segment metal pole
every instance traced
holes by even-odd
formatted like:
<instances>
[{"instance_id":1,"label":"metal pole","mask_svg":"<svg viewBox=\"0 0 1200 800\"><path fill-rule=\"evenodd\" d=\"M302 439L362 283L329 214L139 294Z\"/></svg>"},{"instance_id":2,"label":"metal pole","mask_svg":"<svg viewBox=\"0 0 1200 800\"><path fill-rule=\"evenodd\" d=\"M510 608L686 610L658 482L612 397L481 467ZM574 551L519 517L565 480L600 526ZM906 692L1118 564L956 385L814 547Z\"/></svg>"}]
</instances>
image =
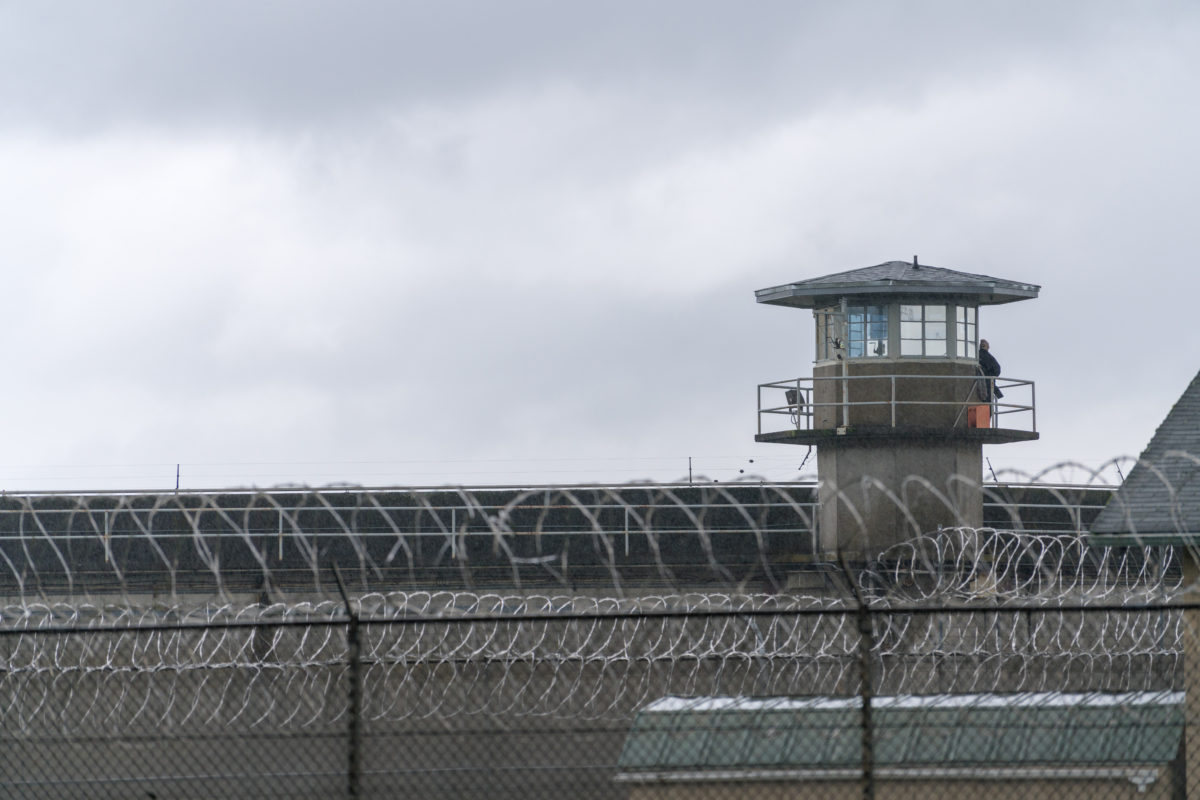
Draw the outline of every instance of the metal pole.
<instances>
[{"instance_id":1,"label":"metal pole","mask_svg":"<svg viewBox=\"0 0 1200 800\"><path fill-rule=\"evenodd\" d=\"M1030 381L1031 397L1032 430L1035 434L1037 432L1036 417L1036 392L1034 383Z\"/></svg>"},{"instance_id":2,"label":"metal pole","mask_svg":"<svg viewBox=\"0 0 1200 800\"><path fill-rule=\"evenodd\" d=\"M798 431L804 428L803 421L804 415L809 403L803 401L804 396L802 393L802 377L798 377L795 382L796 388L796 427ZM810 424L809 428L813 427Z\"/></svg>"},{"instance_id":3,"label":"metal pole","mask_svg":"<svg viewBox=\"0 0 1200 800\"><path fill-rule=\"evenodd\" d=\"M875 800L875 785L873 743L871 654L873 649L873 629L871 615L865 600L865 596L843 552L840 560L851 594L857 606L857 620L860 637L859 650L861 681L860 689L862 730L861 737L863 785L863 800Z\"/></svg>"},{"instance_id":4,"label":"metal pole","mask_svg":"<svg viewBox=\"0 0 1200 800\"><path fill-rule=\"evenodd\" d=\"M892 374L891 379L891 425L894 429L896 426L896 376Z\"/></svg>"},{"instance_id":5,"label":"metal pole","mask_svg":"<svg viewBox=\"0 0 1200 800\"><path fill-rule=\"evenodd\" d=\"M873 647L873 628L870 612L860 599L858 610L858 623L860 639L861 687L862 717L862 744L863 796L864 800L874 800L875 794L873 744L872 695L871 651Z\"/></svg>"},{"instance_id":6,"label":"metal pole","mask_svg":"<svg viewBox=\"0 0 1200 800\"><path fill-rule=\"evenodd\" d=\"M361 658L358 615L354 610L350 601L339 569L336 563L331 563L338 588L344 602L348 621L347 639L348 643L347 670L349 684L348 699L349 703L348 718L347 787L348 797L354 800L360 797L361 753L361 716L362 698L361 675Z\"/></svg>"},{"instance_id":7,"label":"metal pole","mask_svg":"<svg viewBox=\"0 0 1200 800\"><path fill-rule=\"evenodd\" d=\"M842 389L843 401L843 427L849 427L848 369L848 362L850 346L850 333L848 315L848 302L844 296L840 302L842 322L842 327L844 335L843 344L842 369L843 385Z\"/></svg>"}]
</instances>

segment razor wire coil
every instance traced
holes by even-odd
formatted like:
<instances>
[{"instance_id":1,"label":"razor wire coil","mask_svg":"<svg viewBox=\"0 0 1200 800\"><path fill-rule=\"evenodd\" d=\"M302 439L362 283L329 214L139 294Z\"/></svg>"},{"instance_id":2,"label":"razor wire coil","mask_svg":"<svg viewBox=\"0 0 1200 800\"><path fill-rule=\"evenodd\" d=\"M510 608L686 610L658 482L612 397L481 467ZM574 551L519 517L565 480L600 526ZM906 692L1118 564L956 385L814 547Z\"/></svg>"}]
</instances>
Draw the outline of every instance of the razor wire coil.
<instances>
[{"instance_id":1,"label":"razor wire coil","mask_svg":"<svg viewBox=\"0 0 1200 800\"><path fill-rule=\"evenodd\" d=\"M1168 547L1150 556L1085 544L1076 503L1045 504L1076 527L1065 535L995 528L951 528L925 533L878 552L854 576L816 558L805 564L809 584L789 586L788 547L810 546L815 525L810 487L758 485L703 487L637 485L628 487L543 487L509 492L404 490L77 497L8 497L0 511L0 711L9 731L109 729L148 720L178 729L269 726L305 729L333 725L345 710L332 701L345 679L344 605L332 591L327 560L348 565L360 630L369 720L382 723L500 713L587 718L621 717L670 688L709 686L734 695L853 692L860 635L846 582L858 581L871 608L879 690L895 692L1173 689L1179 685L1182 620L1178 611L1063 611L1063 607L1169 602L1182 588L1177 554ZM915 616L905 604L965 604L968 609ZM64 696L68 707L48 716L46 709Z\"/></svg>"}]
</instances>

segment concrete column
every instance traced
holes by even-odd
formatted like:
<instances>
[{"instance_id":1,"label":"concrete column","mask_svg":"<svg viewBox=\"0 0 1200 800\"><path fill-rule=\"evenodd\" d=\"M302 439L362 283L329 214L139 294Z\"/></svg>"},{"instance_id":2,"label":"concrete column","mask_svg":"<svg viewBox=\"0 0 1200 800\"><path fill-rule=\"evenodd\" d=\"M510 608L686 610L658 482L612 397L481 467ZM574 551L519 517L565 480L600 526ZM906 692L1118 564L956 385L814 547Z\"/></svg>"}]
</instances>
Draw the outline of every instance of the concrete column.
<instances>
[{"instance_id":1,"label":"concrete column","mask_svg":"<svg viewBox=\"0 0 1200 800\"><path fill-rule=\"evenodd\" d=\"M982 527L982 447L975 442L905 440L894 442L869 441L821 446L818 451L820 517L819 522L820 546L826 555L842 554L855 559L870 558L893 545L941 527Z\"/></svg>"}]
</instances>

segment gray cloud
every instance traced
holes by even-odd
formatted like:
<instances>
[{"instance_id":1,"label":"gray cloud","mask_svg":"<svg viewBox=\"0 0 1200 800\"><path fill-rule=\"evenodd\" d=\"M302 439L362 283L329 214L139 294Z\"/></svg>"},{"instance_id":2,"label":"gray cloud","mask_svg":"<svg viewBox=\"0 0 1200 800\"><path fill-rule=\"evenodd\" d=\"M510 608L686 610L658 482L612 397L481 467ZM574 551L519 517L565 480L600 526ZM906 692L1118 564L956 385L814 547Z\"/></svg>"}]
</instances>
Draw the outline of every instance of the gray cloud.
<instances>
[{"instance_id":1,"label":"gray cloud","mask_svg":"<svg viewBox=\"0 0 1200 800\"><path fill-rule=\"evenodd\" d=\"M113 124L259 124L275 127L324 127L408 108L467 101L515 87L566 83L593 92L642 93L663 106L723 104L704 121L725 127L730 109L788 115L828 103L842 104L881 98L914 105L937 83L1001 74L1022 64L1067 59L1078 50L1169 31L1196 15L1186 4L1055 3L879 3L699 2L575 4L530 1L505 3L268 2L248 4L223 0L209 3L11 4L0 11L3 117L11 122L86 130Z\"/></svg>"},{"instance_id":2,"label":"gray cloud","mask_svg":"<svg viewBox=\"0 0 1200 800\"><path fill-rule=\"evenodd\" d=\"M812 347L809 315L754 306L753 289L918 253L927 263L1042 283L1042 300L987 311L982 323L1009 375L1037 379L1043 442L994 449L994 464L1029 469L1070 457L1093 462L1139 450L1197 367L1193 304L1200 119L1192 98L1200 32L1195 10L1184 4L645 4L236 4L81 4L0 7L0 251L7 288L0 302L14 378L0 412L19 421L6 440L12 482L56 479L35 465L170 464L181 460L210 482L348 479L416 482L677 477L688 454L733 473L751 457L790 478L802 455L753 443L755 384L808 372ZM141 468L111 473L117 484Z\"/></svg>"}]
</instances>

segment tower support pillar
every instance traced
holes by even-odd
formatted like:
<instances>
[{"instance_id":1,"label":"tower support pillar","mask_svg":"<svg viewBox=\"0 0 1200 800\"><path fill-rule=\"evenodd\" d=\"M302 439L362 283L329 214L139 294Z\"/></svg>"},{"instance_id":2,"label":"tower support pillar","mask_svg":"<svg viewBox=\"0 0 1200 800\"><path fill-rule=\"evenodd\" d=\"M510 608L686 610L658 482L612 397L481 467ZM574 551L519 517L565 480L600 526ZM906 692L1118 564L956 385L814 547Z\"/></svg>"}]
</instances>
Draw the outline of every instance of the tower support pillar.
<instances>
[{"instance_id":1,"label":"tower support pillar","mask_svg":"<svg viewBox=\"0 0 1200 800\"><path fill-rule=\"evenodd\" d=\"M870 559L891 546L940 527L982 527L982 448L978 442L945 440L926 442L909 440L885 444L878 441L833 443L818 449L819 492L819 542L824 555L833 557L843 555L854 560Z\"/></svg>"}]
</instances>

